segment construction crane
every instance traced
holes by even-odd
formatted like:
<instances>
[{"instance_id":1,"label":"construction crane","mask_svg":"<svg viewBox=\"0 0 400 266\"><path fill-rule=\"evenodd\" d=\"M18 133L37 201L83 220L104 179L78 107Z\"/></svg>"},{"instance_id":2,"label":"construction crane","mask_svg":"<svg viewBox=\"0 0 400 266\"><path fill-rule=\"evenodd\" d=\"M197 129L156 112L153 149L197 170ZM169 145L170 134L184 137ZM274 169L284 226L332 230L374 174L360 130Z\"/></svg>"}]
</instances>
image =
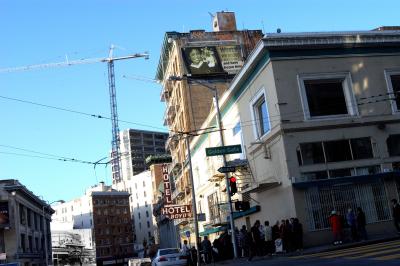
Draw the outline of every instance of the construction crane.
<instances>
[{"instance_id":1,"label":"construction crane","mask_svg":"<svg viewBox=\"0 0 400 266\"><path fill-rule=\"evenodd\" d=\"M103 62L108 64L108 81L109 85L110 107L111 111L112 133L112 149L111 156L112 170L112 174L113 184L121 182L121 175L120 142L119 133L118 118L116 94L115 78L114 67L114 61L117 61L142 57L149 60L149 53L141 53L133 54L125 56L117 57L113 57L114 46L112 44L109 51L109 56L106 58L101 58L85 59L69 61L67 57L65 61L61 62L41 64L31 65L19 67L5 68L0 69L0 73L7 73L23 71L27 71L46 68L63 67L85 64L90 64L94 63Z\"/></svg>"}]
</instances>

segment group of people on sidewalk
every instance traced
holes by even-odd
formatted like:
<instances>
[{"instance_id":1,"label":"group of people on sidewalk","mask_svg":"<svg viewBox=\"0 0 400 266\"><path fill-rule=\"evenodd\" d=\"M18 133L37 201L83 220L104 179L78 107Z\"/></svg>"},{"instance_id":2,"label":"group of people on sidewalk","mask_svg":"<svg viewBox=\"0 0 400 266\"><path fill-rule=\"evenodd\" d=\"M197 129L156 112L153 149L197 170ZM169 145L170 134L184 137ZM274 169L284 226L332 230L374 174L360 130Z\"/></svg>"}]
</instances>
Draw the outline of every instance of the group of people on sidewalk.
<instances>
[{"instance_id":1,"label":"group of people on sidewalk","mask_svg":"<svg viewBox=\"0 0 400 266\"><path fill-rule=\"evenodd\" d=\"M348 208L346 215L341 215L338 211L332 210L329 220L333 235L333 244L335 245L342 244L344 240L350 238L350 241L354 241L367 240L368 238L366 228L366 219L365 214L361 207L357 207L355 212L352 208Z\"/></svg>"},{"instance_id":2,"label":"group of people on sidewalk","mask_svg":"<svg viewBox=\"0 0 400 266\"><path fill-rule=\"evenodd\" d=\"M329 222L333 235L333 244L336 245L341 244L345 241L361 241L368 240L368 235L366 229L366 217L364 212L361 207L357 207L355 211L351 208L347 208L347 212L345 215L341 215L338 211L332 209L331 215L329 217ZM394 224L399 235L400 233L400 205L396 199L391 199L392 207L392 213Z\"/></svg>"},{"instance_id":3,"label":"group of people on sidewalk","mask_svg":"<svg viewBox=\"0 0 400 266\"><path fill-rule=\"evenodd\" d=\"M265 221L263 226L258 219L248 232L247 228L244 224L239 232L236 228L238 252L238 257L248 257L249 262L255 256L260 256L271 255L278 252L290 252L303 249L303 230L302 225L297 218L282 219L281 222L277 221L273 226L267 221Z\"/></svg>"}]
</instances>

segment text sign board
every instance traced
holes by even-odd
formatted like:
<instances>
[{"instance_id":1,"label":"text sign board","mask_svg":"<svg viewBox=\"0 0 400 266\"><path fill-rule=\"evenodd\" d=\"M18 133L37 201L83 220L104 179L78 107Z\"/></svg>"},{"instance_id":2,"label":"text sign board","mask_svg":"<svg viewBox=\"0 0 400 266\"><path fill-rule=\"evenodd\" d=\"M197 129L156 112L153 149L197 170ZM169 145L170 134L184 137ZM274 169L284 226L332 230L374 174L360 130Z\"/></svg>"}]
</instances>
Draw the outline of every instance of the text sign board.
<instances>
[{"instance_id":1,"label":"text sign board","mask_svg":"<svg viewBox=\"0 0 400 266\"><path fill-rule=\"evenodd\" d=\"M172 195L171 188L168 171L168 164L163 164L162 166L162 170L164 189L164 196L165 204L167 205L172 203Z\"/></svg>"},{"instance_id":2,"label":"text sign board","mask_svg":"<svg viewBox=\"0 0 400 266\"><path fill-rule=\"evenodd\" d=\"M170 219L176 219L187 218L191 218L192 216L192 214L191 205L168 205L170 206L166 206L161 209L161 214L164 215Z\"/></svg>"},{"instance_id":3,"label":"text sign board","mask_svg":"<svg viewBox=\"0 0 400 266\"><path fill-rule=\"evenodd\" d=\"M236 167L232 166L227 166L225 167L220 167L218 170L218 172L223 173L235 172L236 171Z\"/></svg>"},{"instance_id":4,"label":"text sign board","mask_svg":"<svg viewBox=\"0 0 400 266\"><path fill-rule=\"evenodd\" d=\"M223 146L217 147L206 148L206 156L216 156L221 155L238 153L242 153L241 145L231 145L227 146Z\"/></svg>"}]
</instances>

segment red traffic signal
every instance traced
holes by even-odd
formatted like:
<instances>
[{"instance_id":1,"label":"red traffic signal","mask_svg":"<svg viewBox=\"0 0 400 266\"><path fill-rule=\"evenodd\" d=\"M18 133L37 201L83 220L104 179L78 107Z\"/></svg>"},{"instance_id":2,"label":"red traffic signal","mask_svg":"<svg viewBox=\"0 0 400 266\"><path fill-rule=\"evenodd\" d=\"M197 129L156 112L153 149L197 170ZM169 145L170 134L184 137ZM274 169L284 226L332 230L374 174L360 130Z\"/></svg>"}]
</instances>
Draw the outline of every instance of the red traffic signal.
<instances>
[{"instance_id":1,"label":"red traffic signal","mask_svg":"<svg viewBox=\"0 0 400 266\"><path fill-rule=\"evenodd\" d=\"M230 194L231 196L235 194L236 193L237 193L236 177L232 176L231 178L230 176Z\"/></svg>"}]
</instances>

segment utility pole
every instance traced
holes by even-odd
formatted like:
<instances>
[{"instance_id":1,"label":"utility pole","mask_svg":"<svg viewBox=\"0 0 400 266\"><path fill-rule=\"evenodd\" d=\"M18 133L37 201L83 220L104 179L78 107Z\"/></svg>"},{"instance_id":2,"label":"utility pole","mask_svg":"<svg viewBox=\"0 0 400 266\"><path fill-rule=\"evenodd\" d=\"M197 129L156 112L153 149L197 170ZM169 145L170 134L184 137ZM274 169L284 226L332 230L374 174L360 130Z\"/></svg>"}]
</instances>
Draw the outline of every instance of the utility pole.
<instances>
[{"instance_id":1,"label":"utility pole","mask_svg":"<svg viewBox=\"0 0 400 266\"><path fill-rule=\"evenodd\" d=\"M222 130L222 119L219 107L218 92L217 88L213 87L209 85L199 81L196 79L191 79L189 76L185 75L183 77L171 76L170 75L169 80L174 81L181 81L184 79L190 80L192 83L200 85L206 87L214 93L214 97L216 110L218 129L220 138L221 146L225 146ZM234 254L234 258L238 258L238 254L235 233L235 226L234 222L233 213L232 203L230 191L230 184L229 177L228 173L225 173L226 189L228 203L229 211L229 221L231 229L231 237L233 245ZM226 159L225 155L223 155L223 167L227 167ZM193 191L194 193L193 176L191 179ZM190 155L190 148L187 144L189 153ZM195 227L198 225L196 223Z\"/></svg>"}]
</instances>

